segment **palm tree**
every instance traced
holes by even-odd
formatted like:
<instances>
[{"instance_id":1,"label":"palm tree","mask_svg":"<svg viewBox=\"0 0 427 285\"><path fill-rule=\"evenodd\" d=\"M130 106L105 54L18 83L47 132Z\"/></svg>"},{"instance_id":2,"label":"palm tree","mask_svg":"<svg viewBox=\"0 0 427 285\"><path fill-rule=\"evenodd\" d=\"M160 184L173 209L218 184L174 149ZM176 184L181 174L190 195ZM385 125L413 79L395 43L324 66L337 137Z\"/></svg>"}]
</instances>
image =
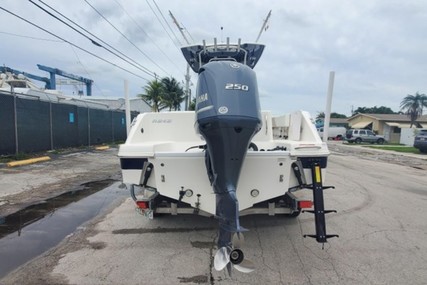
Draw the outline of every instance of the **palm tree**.
<instances>
[{"instance_id":1,"label":"palm tree","mask_svg":"<svg viewBox=\"0 0 427 285\"><path fill-rule=\"evenodd\" d=\"M162 106L163 91L163 87L161 83L156 79L149 82L148 83L144 88L145 92L145 94L139 94L138 96L142 98L144 100L149 104L151 105L151 108L153 112L158 112L165 107Z\"/></svg>"},{"instance_id":2,"label":"palm tree","mask_svg":"<svg viewBox=\"0 0 427 285\"><path fill-rule=\"evenodd\" d=\"M196 104L196 100L194 97L194 100L193 98L191 102L190 102L188 110L190 111L194 111L195 109Z\"/></svg>"},{"instance_id":3,"label":"palm tree","mask_svg":"<svg viewBox=\"0 0 427 285\"><path fill-rule=\"evenodd\" d=\"M181 108L181 104L185 99L184 92L182 88L176 80L176 79L172 77L168 78L169 77L165 77L161 79L161 81L163 92L162 101L166 107L169 107L169 110L180 110Z\"/></svg>"},{"instance_id":4,"label":"palm tree","mask_svg":"<svg viewBox=\"0 0 427 285\"><path fill-rule=\"evenodd\" d=\"M417 94L413 95L408 94L401 102L400 106L402 111L404 111L410 118L410 122L411 120L410 128L414 123L415 125L416 120L422 115L423 107L427 107L427 96L424 94L419 94L419 92L415 92Z\"/></svg>"}]
</instances>

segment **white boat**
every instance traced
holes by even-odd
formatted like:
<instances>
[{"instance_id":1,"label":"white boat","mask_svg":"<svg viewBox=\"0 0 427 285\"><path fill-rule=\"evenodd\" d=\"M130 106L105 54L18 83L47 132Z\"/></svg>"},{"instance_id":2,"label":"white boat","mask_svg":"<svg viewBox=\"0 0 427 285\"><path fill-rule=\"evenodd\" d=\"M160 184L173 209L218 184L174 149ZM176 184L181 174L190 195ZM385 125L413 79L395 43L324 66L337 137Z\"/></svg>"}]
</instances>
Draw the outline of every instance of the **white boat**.
<instances>
[{"instance_id":1,"label":"white boat","mask_svg":"<svg viewBox=\"0 0 427 285\"><path fill-rule=\"evenodd\" d=\"M314 205L314 213L316 217L316 235L310 235L323 244L331 236L326 234L323 204L323 192L322 178L325 174L329 152L326 143L322 142L309 113L302 111L276 116L267 111L260 112L256 79L252 70L262 53L264 46L255 44L222 45L199 45L182 48L183 53L193 70L199 73L196 102L196 111L149 113L140 114L133 122L126 142L120 146L119 153L124 183L129 184L132 196L141 212L149 218L161 213L178 214L195 214L218 217L219 223L218 251L215 257L215 269L220 270L233 264L239 271L248 272L253 271L253 265L243 258L243 252L232 242L232 234L237 233L238 238L245 229L240 226L239 217L248 214L286 215L297 216L303 208L310 208ZM297 192L305 188L313 189L313 201L297 199Z\"/></svg>"},{"instance_id":2,"label":"white boat","mask_svg":"<svg viewBox=\"0 0 427 285\"><path fill-rule=\"evenodd\" d=\"M21 98L39 100L53 103L57 103L74 105L97 109L103 109L107 110L110 109L108 105L98 102L89 100L81 97L82 96L68 95L64 94L59 90L41 88L30 80L28 77L23 74L18 74L8 71L10 69L6 67L0 68L0 93L16 96Z\"/></svg>"},{"instance_id":3,"label":"white boat","mask_svg":"<svg viewBox=\"0 0 427 285\"><path fill-rule=\"evenodd\" d=\"M151 217L153 213L194 213L209 216L215 215L216 201L206 170L204 145L207 144L194 128L195 111L179 112L145 113L139 115L134 121L125 144L120 145L119 155L121 163L123 182L132 186L145 188L145 196L137 197L141 201L152 201L150 196L155 195L157 202L164 197L171 203L147 207L145 213ZM293 214L301 209L297 206L278 203L286 195L294 196L300 185L291 165L299 162L307 164L315 160L324 165L329 154L326 144L322 142L311 120L309 113L302 111L293 113L273 118L270 112L262 112L263 122L262 128L251 141L258 149L248 149L239 181L237 192L239 203L240 215L261 213L268 214ZM272 205L253 207L255 205L275 198L277 202ZM304 168L304 175L311 180L311 168ZM182 190L186 191L185 196L179 197ZM179 208L177 204L186 204ZM325 168L321 168L324 176Z\"/></svg>"}]
</instances>

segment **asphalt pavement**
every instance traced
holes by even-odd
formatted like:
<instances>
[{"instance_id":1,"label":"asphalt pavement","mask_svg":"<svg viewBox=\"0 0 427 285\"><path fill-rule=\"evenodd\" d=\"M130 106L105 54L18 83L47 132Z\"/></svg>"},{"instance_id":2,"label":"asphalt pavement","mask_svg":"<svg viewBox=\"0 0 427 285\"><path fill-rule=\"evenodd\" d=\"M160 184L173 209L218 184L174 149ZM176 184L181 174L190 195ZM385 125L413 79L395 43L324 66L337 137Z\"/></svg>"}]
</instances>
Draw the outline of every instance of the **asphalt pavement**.
<instances>
[{"instance_id":1,"label":"asphalt pavement","mask_svg":"<svg viewBox=\"0 0 427 285\"><path fill-rule=\"evenodd\" d=\"M396 154L390 154L351 147L332 146L325 183L337 187L324 192L326 209L335 209L339 213L327 215L327 230L329 234L340 234L339 238L331 239L324 248L314 240L302 235L314 233L314 217L307 212L294 219L277 216L246 216L241 219L242 225L248 229L243 247L246 257L255 262L257 270L249 275L234 270L231 277L223 271L219 273L212 268L213 256L216 252L217 220L195 216L162 216L150 221L138 214L131 199L89 222L67 238L58 246L23 266L0 281L1 284L225 284L425 284L427 279L427 192L426 159ZM311 190L303 190L303 196L311 197Z\"/></svg>"}]
</instances>

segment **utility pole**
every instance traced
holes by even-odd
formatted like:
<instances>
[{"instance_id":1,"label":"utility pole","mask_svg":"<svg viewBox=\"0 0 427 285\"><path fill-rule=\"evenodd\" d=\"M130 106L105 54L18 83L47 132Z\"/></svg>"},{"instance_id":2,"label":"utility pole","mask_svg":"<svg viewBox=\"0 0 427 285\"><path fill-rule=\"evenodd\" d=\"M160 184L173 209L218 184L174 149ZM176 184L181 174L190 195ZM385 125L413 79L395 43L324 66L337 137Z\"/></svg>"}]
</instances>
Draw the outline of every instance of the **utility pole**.
<instances>
[{"instance_id":1,"label":"utility pole","mask_svg":"<svg viewBox=\"0 0 427 285\"><path fill-rule=\"evenodd\" d=\"M257 43L260 38L262 33L264 33L262 32L268 29L268 28L267 24L269 19L271 15L272 10L270 10L265 20L264 21L264 22L256 39L255 43Z\"/></svg>"},{"instance_id":2,"label":"utility pole","mask_svg":"<svg viewBox=\"0 0 427 285\"><path fill-rule=\"evenodd\" d=\"M190 79L191 79L190 74L190 67L188 63L187 66L185 78L185 92L186 96L185 105L185 110L188 110L191 102L191 95L189 91ZM169 13L174 23L177 27L184 39L187 44L190 45L190 43L183 31L184 30L180 25L170 10L169 9Z\"/></svg>"},{"instance_id":3,"label":"utility pole","mask_svg":"<svg viewBox=\"0 0 427 285\"><path fill-rule=\"evenodd\" d=\"M130 103L129 98L129 94L128 89L129 91L128 85L128 81L126 80L124 80L124 89L125 105L125 109L126 127L126 133L128 137L130 130L131 118Z\"/></svg>"}]
</instances>

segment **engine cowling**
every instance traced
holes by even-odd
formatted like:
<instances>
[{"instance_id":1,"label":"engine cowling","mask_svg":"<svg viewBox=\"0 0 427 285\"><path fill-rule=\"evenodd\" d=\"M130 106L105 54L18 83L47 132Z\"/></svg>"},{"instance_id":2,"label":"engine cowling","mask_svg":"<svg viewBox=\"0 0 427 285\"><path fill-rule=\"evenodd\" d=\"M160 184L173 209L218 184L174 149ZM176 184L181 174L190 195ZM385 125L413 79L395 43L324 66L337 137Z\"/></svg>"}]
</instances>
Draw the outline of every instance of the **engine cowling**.
<instances>
[{"instance_id":1,"label":"engine cowling","mask_svg":"<svg viewBox=\"0 0 427 285\"><path fill-rule=\"evenodd\" d=\"M220 226L228 232L240 232L238 202L236 196L236 190L243 162L248 148L253 137L261 128L261 116L256 77L255 72L247 66L236 62L226 61L213 61L200 68L196 97L196 127L207 143L206 160L206 165L209 178L217 197L216 213L220 220Z\"/></svg>"}]
</instances>

